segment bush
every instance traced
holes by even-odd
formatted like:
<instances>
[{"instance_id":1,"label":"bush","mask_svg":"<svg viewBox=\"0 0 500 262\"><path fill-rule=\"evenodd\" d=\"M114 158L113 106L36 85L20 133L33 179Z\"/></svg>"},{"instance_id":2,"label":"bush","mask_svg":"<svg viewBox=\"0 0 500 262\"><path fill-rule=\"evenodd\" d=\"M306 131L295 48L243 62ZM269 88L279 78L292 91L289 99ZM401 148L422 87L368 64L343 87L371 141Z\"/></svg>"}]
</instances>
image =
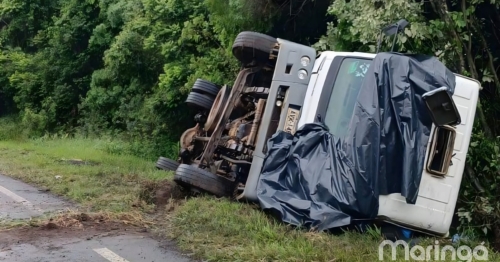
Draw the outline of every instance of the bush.
<instances>
[{"instance_id":1,"label":"bush","mask_svg":"<svg viewBox=\"0 0 500 262\"><path fill-rule=\"evenodd\" d=\"M479 128L475 128L471 141L468 156L465 176L461 186L458 214L460 221L459 229L473 236L486 236L498 239L500 235L497 235L500 229L500 190L499 186L500 178L500 137L492 138L487 137Z\"/></svg>"}]
</instances>

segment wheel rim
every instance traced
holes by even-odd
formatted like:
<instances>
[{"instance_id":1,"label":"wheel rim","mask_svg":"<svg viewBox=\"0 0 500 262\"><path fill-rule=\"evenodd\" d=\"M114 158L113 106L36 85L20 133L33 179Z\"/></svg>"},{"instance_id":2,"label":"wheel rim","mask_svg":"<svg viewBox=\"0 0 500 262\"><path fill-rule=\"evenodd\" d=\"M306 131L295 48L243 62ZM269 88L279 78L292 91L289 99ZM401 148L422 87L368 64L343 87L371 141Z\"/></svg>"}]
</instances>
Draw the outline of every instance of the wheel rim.
<instances>
[{"instance_id":1,"label":"wheel rim","mask_svg":"<svg viewBox=\"0 0 500 262\"><path fill-rule=\"evenodd\" d=\"M198 123L195 127L188 129L183 133L180 139L181 147L181 148L185 148L189 147L192 141L194 136L196 135L198 127Z\"/></svg>"},{"instance_id":2,"label":"wheel rim","mask_svg":"<svg viewBox=\"0 0 500 262\"><path fill-rule=\"evenodd\" d=\"M207 118L207 120L204 126L204 128L207 132L211 132L215 129L218 122L222 114L223 108L227 101L227 100L229 93L226 85L224 85L219 92L216 97L213 105Z\"/></svg>"}]
</instances>

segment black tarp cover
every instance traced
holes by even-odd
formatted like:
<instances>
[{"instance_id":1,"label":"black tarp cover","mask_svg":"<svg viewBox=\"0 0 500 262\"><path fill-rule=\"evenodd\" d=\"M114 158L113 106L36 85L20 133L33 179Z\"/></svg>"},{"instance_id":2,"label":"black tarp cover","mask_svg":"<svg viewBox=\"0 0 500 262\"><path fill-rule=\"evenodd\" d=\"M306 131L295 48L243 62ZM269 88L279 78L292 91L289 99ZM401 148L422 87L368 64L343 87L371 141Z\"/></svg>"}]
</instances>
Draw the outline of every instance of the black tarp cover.
<instances>
[{"instance_id":1,"label":"black tarp cover","mask_svg":"<svg viewBox=\"0 0 500 262\"><path fill-rule=\"evenodd\" d=\"M392 53L379 53L373 60L362 84L348 129L348 135L339 139L330 134L327 126L320 122L310 123L303 126L293 135L283 132L277 132L268 142L268 149L258 186L258 197L262 209L273 213L286 222L294 225L325 230L350 225L352 220L374 219L378 213L378 196L394 193L401 193L410 205L416 202L432 120L422 98L423 93L447 86L449 94L453 94L455 86L455 75L434 57L421 55L407 55Z\"/></svg>"}]
</instances>

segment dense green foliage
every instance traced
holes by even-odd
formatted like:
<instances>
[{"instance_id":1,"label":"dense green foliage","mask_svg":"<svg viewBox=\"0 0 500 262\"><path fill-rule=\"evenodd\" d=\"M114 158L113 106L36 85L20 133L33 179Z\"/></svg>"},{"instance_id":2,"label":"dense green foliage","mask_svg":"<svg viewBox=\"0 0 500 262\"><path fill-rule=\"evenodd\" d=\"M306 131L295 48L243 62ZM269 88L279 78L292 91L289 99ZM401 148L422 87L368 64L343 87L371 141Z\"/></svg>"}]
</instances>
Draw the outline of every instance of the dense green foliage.
<instances>
[{"instance_id":1,"label":"dense green foliage","mask_svg":"<svg viewBox=\"0 0 500 262\"><path fill-rule=\"evenodd\" d=\"M500 219L498 179L500 174L499 151L500 142L496 138L500 133L498 122L500 110L498 100L499 90L500 22L499 0L434 0L428 1L404 0L121 0L0 0L1 29L0 34L0 115L18 115L26 135L35 136L60 132L64 133L118 137L129 142L127 150L144 157L175 154L180 132L191 125L192 118L183 102L193 82L199 77L221 84L232 83L239 66L231 54L232 41L240 30L253 30L314 46L319 50L374 51L380 28L403 17L412 23L398 39L397 44L399 50L436 55L455 72L475 78L482 82L481 103L478 108L477 121L461 195L460 209L461 225L464 230L477 229L486 233L495 232L500 240Z\"/></svg>"}]
</instances>

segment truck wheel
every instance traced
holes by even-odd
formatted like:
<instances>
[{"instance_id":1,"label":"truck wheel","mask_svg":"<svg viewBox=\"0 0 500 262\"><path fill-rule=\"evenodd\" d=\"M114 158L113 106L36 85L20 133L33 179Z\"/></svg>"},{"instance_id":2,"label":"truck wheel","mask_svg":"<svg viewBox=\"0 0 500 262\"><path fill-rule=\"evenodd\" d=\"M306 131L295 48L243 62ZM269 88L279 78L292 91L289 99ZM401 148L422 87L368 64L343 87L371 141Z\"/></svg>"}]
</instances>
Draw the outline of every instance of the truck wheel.
<instances>
[{"instance_id":1,"label":"truck wheel","mask_svg":"<svg viewBox=\"0 0 500 262\"><path fill-rule=\"evenodd\" d=\"M192 88L192 92L195 92L212 96L212 97L216 97L221 87L211 82L201 79L197 79Z\"/></svg>"},{"instance_id":2,"label":"truck wheel","mask_svg":"<svg viewBox=\"0 0 500 262\"><path fill-rule=\"evenodd\" d=\"M244 31L244 32L239 33L234 42L232 48L233 55L241 62L246 65L254 61L258 63L266 63L269 59L270 54L273 48L277 42L276 38L263 34L255 32Z\"/></svg>"},{"instance_id":3,"label":"truck wheel","mask_svg":"<svg viewBox=\"0 0 500 262\"><path fill-rule=\"evenodd\" d=\"M191 92L188 96L185 102L190 106L192 107L201 109L206 110L210 110L214 102L214 98L207 95L194 92Z\"/></svg>"},{"instance_id":4,"label":"truck wheel","mask_svg":"<svg viewBox=\"0 0 500 262\"><path fill-rule=\"evenodd\" d=\"M228 197L232 196L235 186L235 182L194 166L189 165L185 164L180 164L175 173L174 180L179 185L186 187L194 188L214 195L218 197Z\"/></svg>"},{"instance_id":5,"label":"truck wheel","mask_svg":"<svg viewBox=\"0 0 500 262\"><path fill-rule=\"evenodd\" d=\"M179 164L177 161L170 159L162 157L159 157L158 162L157 160L156 166L157 168L166 171L174 171L178 168Z\"/></svg>"}]
</instances>

